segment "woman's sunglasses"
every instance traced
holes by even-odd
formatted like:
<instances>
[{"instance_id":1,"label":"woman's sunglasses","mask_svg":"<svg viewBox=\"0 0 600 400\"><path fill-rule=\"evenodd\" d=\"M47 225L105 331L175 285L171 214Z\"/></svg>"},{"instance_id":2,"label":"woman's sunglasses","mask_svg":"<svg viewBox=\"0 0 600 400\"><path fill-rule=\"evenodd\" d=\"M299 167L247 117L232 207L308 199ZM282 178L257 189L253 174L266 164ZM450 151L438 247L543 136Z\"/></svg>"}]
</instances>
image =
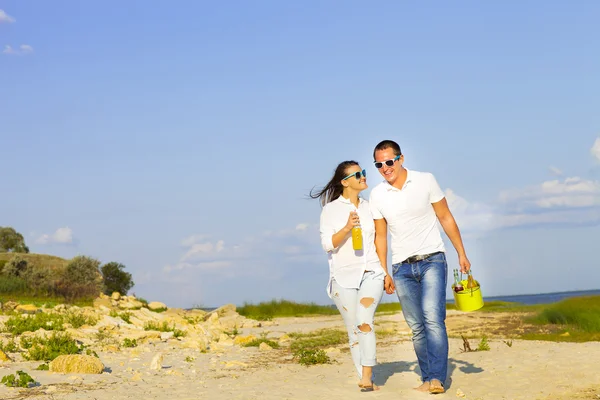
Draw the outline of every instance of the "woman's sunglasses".
<instances>
[{"instance_id":1,"label":"woman's sunglasses","mask_svg":"<svg viewBox=\"0 0 600 400\"><path fill-rule=\"evenodd\" d=\"M366 179L366 171L364 168L362 171L358 171L349 175L342 179L344 180L348 179L353 176L356 177L357 180L360 180L363 175Z\"/></svg>"},{"instance_id":2,"label":"woman's sunglasses","mask_svg":"<svg viewBox=\"0 0 600 400\"><path fill-rule=\"evenodd\" d=\"M400 158L402 156L400 155L399 155L394 158L395 159L386 160L382 162L374 162L375 167L378 169L382 168L384 164L389 167L393 166L394 162Z\"/></svg>"}]
</instances>

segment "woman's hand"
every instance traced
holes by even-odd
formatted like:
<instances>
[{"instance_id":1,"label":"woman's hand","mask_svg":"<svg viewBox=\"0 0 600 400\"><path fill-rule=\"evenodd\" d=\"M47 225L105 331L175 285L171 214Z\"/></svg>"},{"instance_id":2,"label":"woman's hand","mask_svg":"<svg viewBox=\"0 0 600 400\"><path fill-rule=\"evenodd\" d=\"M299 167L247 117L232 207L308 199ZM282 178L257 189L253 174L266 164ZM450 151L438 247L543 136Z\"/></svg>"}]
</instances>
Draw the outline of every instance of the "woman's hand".
<instances>
[{"instance_id":1,"label":"woman's hand","mask_svg":"<svg viewBox=\"0 0 600 400\"><path fill-rule=\"evenodd\" d=\"M351 211L346 225L345 228L346 231L349 232L356 226L360 225L360 220L358 215L356 211Z\"/></svg>"}]
</instances>

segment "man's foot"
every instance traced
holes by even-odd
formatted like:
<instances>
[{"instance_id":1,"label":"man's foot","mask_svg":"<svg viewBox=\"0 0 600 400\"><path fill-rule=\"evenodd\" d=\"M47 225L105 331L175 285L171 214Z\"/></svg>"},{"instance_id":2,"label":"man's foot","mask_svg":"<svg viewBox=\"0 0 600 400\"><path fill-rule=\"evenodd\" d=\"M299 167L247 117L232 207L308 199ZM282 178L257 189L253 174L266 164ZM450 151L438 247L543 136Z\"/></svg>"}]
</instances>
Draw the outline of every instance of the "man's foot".
<instances>
[{"instance_id":1,"label":"man's foot","mask_svg":"<svg viewBox=\"0 0 600 400\"><path fill-rule=\"evenodd\" d=\"M430 382L427 381L418 387L412 389L423 392L429 392L430 388Z\"/></svg>"},{"instance_id":2,"label":"man's foot","mask_svg":"<svg viewBox=\"0 0 600 400\"><path fill-rule=\"evenodd\" d=\"M436 379L432 379L430 382L430 386L429 391L430 393L435 394L444 393L445 391L442 382Z\"/></svg>"}]
</instances>

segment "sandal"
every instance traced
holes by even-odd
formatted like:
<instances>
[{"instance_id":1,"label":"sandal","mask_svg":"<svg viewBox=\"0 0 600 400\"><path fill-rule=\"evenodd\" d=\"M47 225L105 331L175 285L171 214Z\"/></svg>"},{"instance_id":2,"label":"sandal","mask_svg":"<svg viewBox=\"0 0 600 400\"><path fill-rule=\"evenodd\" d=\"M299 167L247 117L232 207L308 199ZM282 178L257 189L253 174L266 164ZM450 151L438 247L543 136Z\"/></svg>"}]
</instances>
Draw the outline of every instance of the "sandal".
<instances>
[{"instance_id":1,"label":"sandal","mask_svg":"<svg viewBox=\"0 0 600 400\"><path fill-rule=\"evenodd\" d=\"M358 385L361 390L361 392L371 392L377 390L379 390L379 387L375 386L372 382L370 385L363 385L359 383Z\"/></svg>"}]
</instances>

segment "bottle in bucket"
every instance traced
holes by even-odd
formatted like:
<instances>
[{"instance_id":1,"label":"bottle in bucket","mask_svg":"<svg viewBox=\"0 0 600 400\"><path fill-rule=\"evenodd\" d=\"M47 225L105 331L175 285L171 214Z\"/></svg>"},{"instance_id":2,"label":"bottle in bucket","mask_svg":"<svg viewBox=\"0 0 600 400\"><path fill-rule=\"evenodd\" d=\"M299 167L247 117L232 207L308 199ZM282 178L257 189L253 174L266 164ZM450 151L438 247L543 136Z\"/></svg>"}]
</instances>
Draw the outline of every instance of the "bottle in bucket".
<instances>
[{"instance_id":1,"label":"bottle in bucket","mask_svg":"<svg viewBox=\"0 0 600 400\"><path fill-rule=\"evenodd\" d=\"M456 269L454 269L454 283L453 288L455 292L460 292L464 290L464 288L458 276L458 270Z\"/></svg>"}]
</instances>

